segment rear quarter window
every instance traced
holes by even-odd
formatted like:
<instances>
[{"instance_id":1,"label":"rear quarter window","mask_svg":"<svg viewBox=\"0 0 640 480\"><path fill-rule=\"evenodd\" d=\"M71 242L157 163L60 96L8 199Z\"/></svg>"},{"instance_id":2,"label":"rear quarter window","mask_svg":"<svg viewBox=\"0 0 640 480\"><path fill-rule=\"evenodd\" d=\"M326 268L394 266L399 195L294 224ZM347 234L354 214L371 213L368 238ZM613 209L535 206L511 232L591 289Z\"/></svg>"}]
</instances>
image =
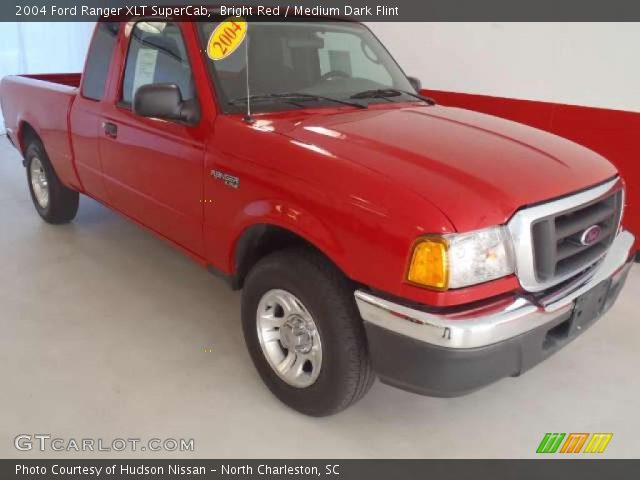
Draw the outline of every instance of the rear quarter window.
<instances>
[{"instance_id":1,"label":"rear quarter window","mask_svg":"<svg viewBox=\"0 0 640 480\"><path fill-rule=\"evenodd\" d=\"M82 95L87 98L94 100L102 100L104 93L108 71L114 48L116 44L120 25L118 22L100 22L97 27L88 54L82 85Z\"/></svg>"}]
</instances>

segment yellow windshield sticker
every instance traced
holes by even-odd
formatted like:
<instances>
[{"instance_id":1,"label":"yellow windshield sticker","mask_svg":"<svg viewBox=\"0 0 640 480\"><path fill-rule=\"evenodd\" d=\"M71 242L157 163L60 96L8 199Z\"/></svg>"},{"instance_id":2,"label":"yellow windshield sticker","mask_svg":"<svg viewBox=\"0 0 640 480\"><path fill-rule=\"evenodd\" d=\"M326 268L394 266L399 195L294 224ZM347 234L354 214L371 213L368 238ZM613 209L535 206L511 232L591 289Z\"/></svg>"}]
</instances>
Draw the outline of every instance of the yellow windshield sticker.
<instances>
[{"instance_id":1,"label":"yellow windshield sticker","mask_svg":"<svg viewBox=\"0 0 640 480\"><path fill-rule=\"evenodd\" d=\"M242 43L246 36L248 25L245 19L241 17L229 17L223 21L215 28L210 37L207 46L207 55L213 60L220 60L225 58L232 54Z\"/></svg>"}]
</instances>

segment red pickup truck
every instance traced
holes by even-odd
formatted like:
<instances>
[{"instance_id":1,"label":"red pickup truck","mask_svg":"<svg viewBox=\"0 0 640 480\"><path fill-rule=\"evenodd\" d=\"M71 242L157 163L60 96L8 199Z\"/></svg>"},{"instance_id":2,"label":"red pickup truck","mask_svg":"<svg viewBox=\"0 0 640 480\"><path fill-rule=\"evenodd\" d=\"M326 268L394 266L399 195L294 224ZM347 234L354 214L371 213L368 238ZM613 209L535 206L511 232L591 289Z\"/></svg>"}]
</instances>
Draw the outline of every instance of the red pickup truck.
<instances>
[{"instance_id":1,"label":"red pickup truck","mask_svg":"<svg viewBox=\"0 0 640 480\"><path fill-rule=\"evenodd\" d=\"M441 107L420 93L418 80L408 77L364 24L320 18L235 25L220 37L221 20L195 23L149 18L127 18L117 22L100 21L96 27L83 74L6 76L0 86L1 104L10 140L22 154L34 207L45 221L56 225L73 220L81 192L155 232L243 292L241 318L247 346L262 380L282 402L308 415L321 416L342 410L366 394L375 379L426 395L453 396L468 393L501 378L521 374L578 336L610 307L624 283L632 259L634 236L621 227L625 187L615 168L603 157L566 139L512 122L462 109ZM215 37L237 45L213 56L210 45Z\"/></svg>"}]
</instances>

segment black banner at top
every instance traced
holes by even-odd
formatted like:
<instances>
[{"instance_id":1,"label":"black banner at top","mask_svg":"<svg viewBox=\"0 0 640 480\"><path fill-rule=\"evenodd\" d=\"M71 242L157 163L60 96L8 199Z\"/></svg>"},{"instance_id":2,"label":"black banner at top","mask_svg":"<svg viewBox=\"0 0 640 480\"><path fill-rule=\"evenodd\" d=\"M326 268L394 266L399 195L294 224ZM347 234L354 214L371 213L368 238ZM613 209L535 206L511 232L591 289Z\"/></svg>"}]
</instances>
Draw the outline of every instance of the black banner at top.
<instances>
[{"instance_id":1,"label":"black banner at top","mask_svg":"<svg viewBox=\"0 0 640 480\"><path fill-rule=\"evenodd\" d=\"M0 4L0 21L8 22L95 21L101 16L114 17L138 16L190 18L194 21L207 19L207 9L197 8L204 6L243 6L252 8L250 16L273 20L303 15L334 17L348 17L355 20L372 22L381 21L554 21L640 21L640 2L632 0L315 0L233 0L229 2L209 0L4 0Z\"/></svg>"}]
</instances>

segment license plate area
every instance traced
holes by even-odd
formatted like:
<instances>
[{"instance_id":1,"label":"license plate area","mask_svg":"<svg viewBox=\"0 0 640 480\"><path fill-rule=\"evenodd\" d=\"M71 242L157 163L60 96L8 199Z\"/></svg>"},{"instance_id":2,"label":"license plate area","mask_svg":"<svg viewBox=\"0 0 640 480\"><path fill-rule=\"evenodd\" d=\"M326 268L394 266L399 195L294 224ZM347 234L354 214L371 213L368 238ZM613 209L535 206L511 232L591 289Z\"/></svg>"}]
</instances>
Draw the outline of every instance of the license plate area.
<instances>
[{"instance_id":1,"label":"license plate area","mask_svg":"<svg viewBox=\"0 0 640 480\"><path fill-rule=\"evenodd\" d=\"M608 279L600 283L590 290L579 297L575 300L573 309L569 318L549 330L546 335L543 344L543 349L546 351L555 350L586 329L608 309L613 302L610 301L612 280Z\"/></svg>"},{"instance_id":2,"label":"license plate area","mask_svg":"<svg viewBox=\"0 0 640 480\"><path fill-rule=\"evenodd\" d=\"M627 264L610 278L601 282L574 300L572 310L566 313L561 320L546 332L542 343L543 355L548 356L571 341L586 329L600 317L609 310L616 301L630 271L631 263Z\"/></svg>"},{"instance_id":3,"label":"license plate area","mask_svg":"<svg viewBox=\"0 0 640 480\"><path fill-rule=\"evenodd\" d=\"M568 335L570 337L585 329L594 321L604 313L606 307L610 306L610 302L607 302L612 281L609 279L602 282L592 289L576 299L571 318L571 322Z\"/></svg>"}]
</instances>

